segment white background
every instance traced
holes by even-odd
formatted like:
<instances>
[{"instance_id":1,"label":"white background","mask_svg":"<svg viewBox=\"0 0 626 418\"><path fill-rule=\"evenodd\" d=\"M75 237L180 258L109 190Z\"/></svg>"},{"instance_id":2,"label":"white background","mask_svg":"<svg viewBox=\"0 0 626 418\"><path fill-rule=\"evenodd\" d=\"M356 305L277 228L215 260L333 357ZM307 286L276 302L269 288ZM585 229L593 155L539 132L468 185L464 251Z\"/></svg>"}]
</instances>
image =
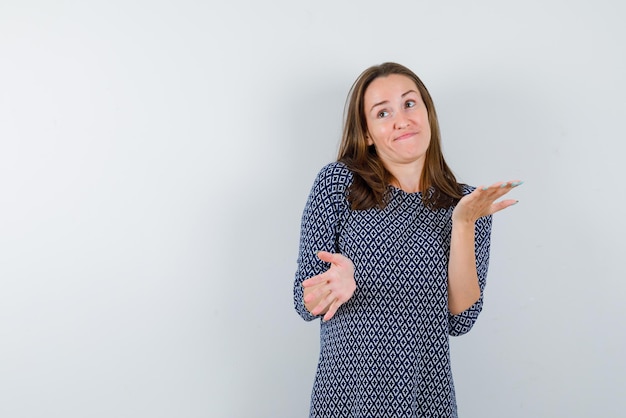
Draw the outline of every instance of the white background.
<instances>
[{"instance_id":1,"label":"white background","mask_svg":"<svg viewBox=\"0 0 626 418\"><path fill-rule=\"evenodd\" d=\"M461 417L623 417L625 377L624 292L624 122L626 114L625 5L620 1L326 1L1 1L0 8L0 417L306 417L318 351L318 324L302 322L293 309L292 292L301 212L316 172L336 155L345 97L352 82L369 65L396 60L417 72L432 92L439 114L447 159L460 181L476 185L519 178L526 182L513 193L520 204L496 216L484 313L471 333L453 340L452 355Z\"/></svg>"}]
</instances>

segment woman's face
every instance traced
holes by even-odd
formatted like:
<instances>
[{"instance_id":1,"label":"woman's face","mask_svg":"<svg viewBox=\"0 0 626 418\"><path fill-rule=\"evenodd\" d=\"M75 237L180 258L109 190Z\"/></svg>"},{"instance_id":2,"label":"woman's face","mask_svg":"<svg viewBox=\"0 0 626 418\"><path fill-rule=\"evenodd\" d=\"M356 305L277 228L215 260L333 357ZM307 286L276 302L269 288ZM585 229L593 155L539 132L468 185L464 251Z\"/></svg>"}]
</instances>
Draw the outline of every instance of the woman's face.
<instances>
[{"instance_id":1,"label":"woman's face","mask_svg":"<svg viewBox=\"0 0 626 418\"><path fill-rule=\"evenodd\" d=\"M407 164L416 164L423 166L425 155L430 142L431 134L427 110L416 85L413 80L406 76L397 74L377 78L370 83L364 94L364 110L368 132L367 137L368 145L374 145L380 158L387 168Z\"/></svg>"}]
</instances>

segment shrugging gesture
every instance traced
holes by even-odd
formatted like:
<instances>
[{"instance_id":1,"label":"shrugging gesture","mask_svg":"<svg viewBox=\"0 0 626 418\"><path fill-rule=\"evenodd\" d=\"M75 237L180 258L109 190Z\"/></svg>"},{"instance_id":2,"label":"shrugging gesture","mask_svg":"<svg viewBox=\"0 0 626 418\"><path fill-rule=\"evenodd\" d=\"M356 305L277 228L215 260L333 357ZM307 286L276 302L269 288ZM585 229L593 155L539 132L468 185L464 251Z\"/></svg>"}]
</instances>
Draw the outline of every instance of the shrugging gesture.
<instances>
[{"instance_id":1,"label":"shrugging gesture","mask_svg":"<svg viewBox=\"0 0 626 418\"><path fill-rule=\"evenodd\" d=\"M432 97L419 77L408 68L396 63L384 63L367 68L353 84L347 99L342 138L337 161L326 165L319 173L303 212L298 268L294 283L294 302L297 312L307 321L323 316L320 326L320 356L311 398L310 416L329 418L351 414L362 417L419 416L457 417L457 412L450 360L449 337L463 335L471 329L482 309L489 259L492 215L517 202L503 197L522 182L512 181L476 188L459 183L443 157L439 125ZM319 249L336 251L315 253Z\"/></svg>"}]
</instances>

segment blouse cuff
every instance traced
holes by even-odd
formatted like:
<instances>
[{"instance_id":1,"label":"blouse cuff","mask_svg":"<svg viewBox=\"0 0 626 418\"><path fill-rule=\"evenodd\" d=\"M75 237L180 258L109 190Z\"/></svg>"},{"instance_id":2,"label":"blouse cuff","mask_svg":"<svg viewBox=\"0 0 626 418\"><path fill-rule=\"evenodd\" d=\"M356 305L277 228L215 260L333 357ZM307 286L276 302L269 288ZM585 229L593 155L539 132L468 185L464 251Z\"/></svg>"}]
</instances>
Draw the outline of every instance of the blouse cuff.
<instances>
[{"instance_id":1,"label":"blouse cuff","mask_svg":"<svg viewBox=\"0 0 626 418\"><path fill-rule=\"evenodd\" d=\"M482 300L480 300L464 311L456 315L449 314L449 334L452 336L460 336L469 332L475 323L482 309Z\"/></svg>"}]
</instances>

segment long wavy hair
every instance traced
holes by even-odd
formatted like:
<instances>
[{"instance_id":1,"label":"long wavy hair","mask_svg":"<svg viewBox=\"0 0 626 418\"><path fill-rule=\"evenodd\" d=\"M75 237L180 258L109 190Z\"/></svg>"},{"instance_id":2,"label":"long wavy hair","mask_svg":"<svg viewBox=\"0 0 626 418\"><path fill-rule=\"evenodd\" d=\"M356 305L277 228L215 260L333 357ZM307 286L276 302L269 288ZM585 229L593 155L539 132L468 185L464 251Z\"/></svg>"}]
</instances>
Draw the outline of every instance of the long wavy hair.
<instances>
[{"instance_id":1,"label":"long wavy hair","mask_svg":"<svg viewBox=\"0 0 626 418\"><path fill-rule=\"evenodd\" d=\"M424 204L431 209L448 208L457 202L462 196L462 190L451 170L445 162L442 151L439 126L433 101L427 89L418 76L409 69L397 63L388 62L365 69L351 87L344 113L344 124L342 138L337 160L344 163L353 173L354 180L348 191L348 200L353 210L362 210L374 207L384 208L387 203L390 183L395 179L385 167L374 146L367 143L368 131L364 107L364 93L373 80L393 74L404 75L415 82L427 110L431 134L430 143L425 155L425 160L420 179L420 188Z\"/></svg>"}]
</instances>

